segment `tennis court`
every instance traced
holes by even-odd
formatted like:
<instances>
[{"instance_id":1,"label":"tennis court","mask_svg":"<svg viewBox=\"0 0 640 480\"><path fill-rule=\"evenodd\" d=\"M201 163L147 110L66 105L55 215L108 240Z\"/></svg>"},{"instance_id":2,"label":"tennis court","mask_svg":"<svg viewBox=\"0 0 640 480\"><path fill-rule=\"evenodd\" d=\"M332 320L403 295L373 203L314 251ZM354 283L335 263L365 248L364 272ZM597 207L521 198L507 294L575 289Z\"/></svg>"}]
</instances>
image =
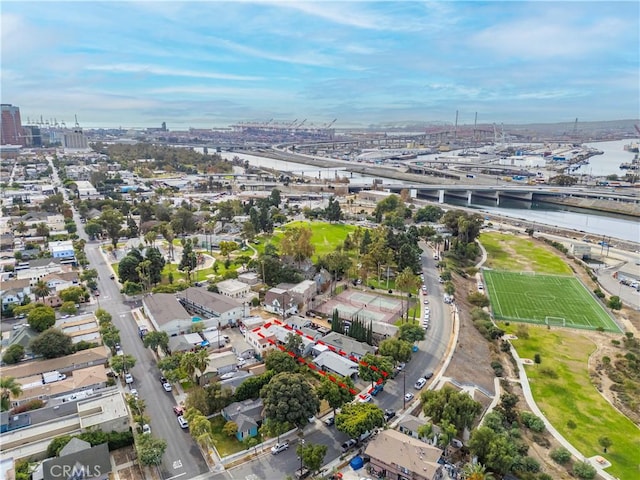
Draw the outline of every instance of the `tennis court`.
<instances>
[{"instance_id":1,"label":"tennis court","mask_svg":"<svg viewBox=\"0 0 640 480\"><path fill-rule=\"evenodd\" d=\"M513 272L484 270L483 274L488 292L494 317L499 320L515 321L595 330L601 327L606 331L621 332L620 328L598 300L578 279L569 276L541 275L530 272Z\"/></svg>"},{"instance_id":2,"label":"tennis court","mask_svg":"<svg viewBox=\"0 0 640 480\"><path fill-rule=\"evenodd\" d=\"M399 317L402 310L402 303L399 299L377 294L348 289L321 305L316 310L326 315L331 316L334 310L338 310L340 318L346 320L350 320L357 317L364 320L369 320L381 322L392 323Z\"/></svg>"}]
</instances>

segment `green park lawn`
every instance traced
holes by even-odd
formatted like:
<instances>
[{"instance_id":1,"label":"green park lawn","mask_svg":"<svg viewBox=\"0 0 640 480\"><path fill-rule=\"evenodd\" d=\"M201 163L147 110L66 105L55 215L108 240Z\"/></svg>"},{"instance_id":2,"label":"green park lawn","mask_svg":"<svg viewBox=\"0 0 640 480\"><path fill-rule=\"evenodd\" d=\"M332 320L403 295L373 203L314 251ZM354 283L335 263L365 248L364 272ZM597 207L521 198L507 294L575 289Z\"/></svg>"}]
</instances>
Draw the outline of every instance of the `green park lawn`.
<instances>
[{"instance_id":1,"label":"green park lawn","mask_svg":"<svg viewBox=\"0 0 640 480\"><path fill-rule=\"evenodd\" d=\"M486 250L488 258L485 266L492 269L514 271L534 271L542 274L565 275L573 275L572 270L562 258L547 248L538 244L532 239L494 232L480 234L479 240Z\"/></svg>"},{"instance_id":2,"label":"green park lawn","mask_svg":"<svg viewBox=\"0 0 640 480\"><path fill-rule=\"evenodd\" d=\"M283 230L294 227L310 227L312 231L311 241L315 248L315 253L312 259L315 262L319 256L323 256L334 251L338 245L342 244L348 235L356 229L356 226L339 223L315 222L295 221L287 224L282 227ZM275 232L271 240L277 247L283 235ZM255 247L260 251L259 247L264 248L262 244Z\"/></svg>"},{"instance_id":3,"label":"green park lawn","mask_svg":"<svg viewBox=\"0 0 640 480\"><path fill-rule=\"evenodd\" d=\"M601 455L613 464L606 471L619 479L638 478L638 452L640 452L640 431L634 423L609 404L591 382L588 369L588 358L595 350L596 346L591 340L582 334L561 330L550 330L540 327L525 327L528 333L528 338L514 339L513 344L521 358L533 359L537 352L541 357L541 364L526 366L526 371L534 398L543 413L559 432L586 457ZM597 439L605 435L612 441L612 445L604 455ZM519 327L512 324L502 327L509 333L515 333ZM571 421L575 423L575 429L568 425Z\"/></svg>"}]
</instances>

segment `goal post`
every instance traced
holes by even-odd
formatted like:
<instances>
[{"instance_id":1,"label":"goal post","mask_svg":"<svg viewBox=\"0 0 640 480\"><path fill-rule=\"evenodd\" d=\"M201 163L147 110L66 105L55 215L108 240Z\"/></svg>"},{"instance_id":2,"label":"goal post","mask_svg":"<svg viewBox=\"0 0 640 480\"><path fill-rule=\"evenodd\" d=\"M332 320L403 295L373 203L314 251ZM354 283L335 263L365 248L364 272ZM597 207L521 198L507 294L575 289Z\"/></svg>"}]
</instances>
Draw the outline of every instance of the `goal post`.
<instances>
[{"instance_id":1,"label":"goal post","mask_svg":"<svg viewBox=\"0 0 640 480\"><path fill-rule=\"evenodd\" d=\"M566 325L566 321L564 317L560 317L546 316L545 319L545 324L548 326L560 326L565 327Z\"/></svg>"},{"instance_id":2,"label":"goal post","mask_svg":"<svg viewBox=\"0 0 640 480\"><path fill-rule=\"evenodd\" d=\"M520 275L531 276L535 276L536 274L536 272L534 271L522 271L521 270Z\"/></svg>"}]
</instances>

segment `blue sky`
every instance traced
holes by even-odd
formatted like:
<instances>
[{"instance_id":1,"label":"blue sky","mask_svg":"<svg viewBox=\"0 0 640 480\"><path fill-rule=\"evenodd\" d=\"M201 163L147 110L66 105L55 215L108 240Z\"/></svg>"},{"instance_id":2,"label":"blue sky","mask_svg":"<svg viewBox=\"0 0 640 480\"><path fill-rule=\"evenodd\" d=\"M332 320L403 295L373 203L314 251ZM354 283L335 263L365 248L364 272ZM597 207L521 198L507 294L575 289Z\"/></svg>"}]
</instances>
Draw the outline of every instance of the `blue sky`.
<instances>
[{"instance_id":1,"label":"blue sky","mask_svg":"<svg viewBox=\"0 0 640 480\"><path fill-rule=\"evenodd\" d=\"M534 2L382 1L195 1L180 3L172 1L102 2L90 1L38 2L2 0L1 8L1 101L19 106L24 119L42 116L71 124L75 113L83 126L157 126L164 120L170 128L226 126L239 121L290 121L307 118L307 124L322 126L337 117L336 128L410 122L453 122L458 109L460 123L473 124L476 111L479 123L520 123L628 119L640 116L639 3L635 1Z\"/></svg>"}]
</instances>

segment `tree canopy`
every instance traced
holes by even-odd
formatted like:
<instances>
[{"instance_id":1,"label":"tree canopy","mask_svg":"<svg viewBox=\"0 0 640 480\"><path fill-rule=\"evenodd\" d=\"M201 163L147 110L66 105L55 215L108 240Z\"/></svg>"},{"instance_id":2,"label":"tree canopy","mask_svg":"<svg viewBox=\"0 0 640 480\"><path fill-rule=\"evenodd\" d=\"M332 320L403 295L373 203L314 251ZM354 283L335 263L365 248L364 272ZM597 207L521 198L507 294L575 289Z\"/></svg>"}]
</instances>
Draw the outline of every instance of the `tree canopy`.
<instances>
[{"instance_id":1,"label":"tree canopy","mask_svg":"<svg viewBox=\"0 0 640 480\"><path fill-rule=\"evenodd\" d=\"M42 355L43 357L48 359L61 357L73 353L73 345L71 337L67 335L60 330L55 328L49 328L43 332L31 341L30 346L33 353L37 355Z\"/></svg>"},{"instance_id":2,"label":"tree canopy","mask_svg":"<svg viewBox=\"0 0 640 480\"><path fill-rule=\"evenodd\" d=\"M28 313L28 322L31 328L39 332L42 332L52 327L55 323L55 313L54 309L48 306L38 305Z\"/></svg>"},{"instance_id":3,"label":"tree canopy","mask_svg":"<svg viewBox=\"0 0 640 480\"><path fill-rule=\"evenodd\" d=\"M356 438L368 431L372 431L375 428L381 427L385 424L384 412L377 405L367 402L359 403L350 403L343 405L340 412L335 417L335 424L337 429L346 434L351 438Z\"/></svg>"},{"instance_id":4,"label":"tree canopy","mask_svg":"<svg viewBox=\"0 0 640 480\"><path fill-rule=\"evenodd\" d=\"M308 418L317 414L319 407L319 400L317 394L304 376L298 373L283 372L274 376L269 383L262 388L260 395L263 399L265 417L278 422L286 422L301 427L308 423Z\"/></svg>"}]
</instances>

